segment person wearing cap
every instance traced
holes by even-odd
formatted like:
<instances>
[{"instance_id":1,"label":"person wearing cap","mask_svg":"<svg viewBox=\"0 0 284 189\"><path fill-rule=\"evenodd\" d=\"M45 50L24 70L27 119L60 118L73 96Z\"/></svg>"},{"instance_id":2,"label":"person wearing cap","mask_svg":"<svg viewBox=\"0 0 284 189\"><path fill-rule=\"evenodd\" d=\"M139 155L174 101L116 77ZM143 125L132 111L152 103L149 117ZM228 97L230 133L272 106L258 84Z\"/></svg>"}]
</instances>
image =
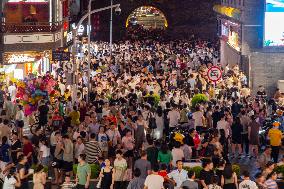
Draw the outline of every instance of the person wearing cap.
<instances>
[{"instance_id":1,"label":"person wearing cap","mask_svg":"<svg viewBox=\"0 0 284 189\"><path fill-rule=\"evenodd\" d=\"M282 133L283 132L279 130L280 123L278 122L274 122L273 124L273 128L269 129L268 136L268 137L270 140L270 144L272 149L271 156L271 157L276 164L278 162L278 158L281 145L282 141L281 141L283 137Z\"/></svg>"}]
</instances>

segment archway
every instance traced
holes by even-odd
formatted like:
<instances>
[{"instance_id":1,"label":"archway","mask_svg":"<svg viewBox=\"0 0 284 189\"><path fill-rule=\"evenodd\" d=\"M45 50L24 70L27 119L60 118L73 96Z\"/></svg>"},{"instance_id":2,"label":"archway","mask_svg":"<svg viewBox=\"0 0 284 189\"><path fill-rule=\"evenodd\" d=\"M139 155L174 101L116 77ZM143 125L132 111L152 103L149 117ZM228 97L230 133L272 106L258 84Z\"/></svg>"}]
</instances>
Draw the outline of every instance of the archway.
<instances>
[{"instance_id":1,"label":"archway","mask_svg":"<svg viewBox=\"0 0 284 189\"><path fill-rule=\"evenodd\" d=\"M155 7L151 6L142 6L137 8L133 11L131 13L128 17L126 21L126 28L128 28L130 26L135 26L139 25L143 27L145 29L151 29L149 28L156 29L166 29L168 26L168 22L166 17L164 13L159 9Z\"/></svg>"}]
</instances>

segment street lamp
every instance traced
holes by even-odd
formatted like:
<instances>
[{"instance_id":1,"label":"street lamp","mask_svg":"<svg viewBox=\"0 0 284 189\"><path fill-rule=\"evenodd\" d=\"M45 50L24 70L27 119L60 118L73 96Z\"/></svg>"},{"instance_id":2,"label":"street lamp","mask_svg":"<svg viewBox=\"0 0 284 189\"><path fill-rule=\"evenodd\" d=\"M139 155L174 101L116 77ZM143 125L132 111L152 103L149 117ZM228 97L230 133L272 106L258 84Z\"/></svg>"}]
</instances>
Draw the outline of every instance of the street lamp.
<instances>
[{"instance_id":1,"label":"street lamp","mask_svg":"<svg viewBox=\"0 0 284 189\"><path fill-rule=\"evenodd\" d=\"M91 30L91 13L90 15L91 9L91 5L92 1L95 1L93 0L89 0L88 11L88 25L87 29L88 35L88 66L87 70L88 68L87 75L87 86L88 90L87 97L87 103L89 103L89 94L91 89L90 68L91 61L90 58L90 46L91 40L90 42Z\"/></svg>"},{"instance_id":2,"label":"street lamp","mask_svg":"<svg viewBox=\"0 0 284 189\"><path fill-rule=\"evenodd\" d=\"M75 74L77 71L76 58L75 60L76 54L76 38L78 31L78 29L79 27L86 18L95 13L97 13L106 10L115 8L120 7L120 4L117 4L109 6L103 8L97 9L91 11L90 8L91 7L90 5L92 0L90 0L89 3L89 9L88 13L83 16L79 21L75 28L73 28L73 46L72 50L73 60L73 87L72 85L73 93L73 97L72 99L74 103L77 96L77 81L75 75ZM88 75L89 77L90 75L90 23L89 21L88 38L88 51L89 49L88 56ZM90 77L88 79L88 95L87 99L89 99Z\"/></svg>"}]
</instances>

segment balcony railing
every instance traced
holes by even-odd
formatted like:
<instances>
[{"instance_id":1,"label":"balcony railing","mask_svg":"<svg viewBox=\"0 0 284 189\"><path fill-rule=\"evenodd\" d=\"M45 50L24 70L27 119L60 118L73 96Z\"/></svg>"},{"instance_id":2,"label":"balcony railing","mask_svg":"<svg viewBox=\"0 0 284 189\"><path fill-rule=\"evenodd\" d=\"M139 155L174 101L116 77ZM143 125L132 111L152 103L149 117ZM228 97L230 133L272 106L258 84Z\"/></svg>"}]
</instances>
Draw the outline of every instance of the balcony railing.
<instances>
[{"instance_id":1,"label":"balcony railing","mask_svg":"<svg viewBox=\"0 0 284 189\"><path fill-rule=\"evenodd\" d=\"M42 23L38 22L14 23L8 23L2 22L1 25L0 32L3 33L23 33L42 32L55 32L61 29L62 25L62 22L48 22Z\"/></svg>"}]
</instances>

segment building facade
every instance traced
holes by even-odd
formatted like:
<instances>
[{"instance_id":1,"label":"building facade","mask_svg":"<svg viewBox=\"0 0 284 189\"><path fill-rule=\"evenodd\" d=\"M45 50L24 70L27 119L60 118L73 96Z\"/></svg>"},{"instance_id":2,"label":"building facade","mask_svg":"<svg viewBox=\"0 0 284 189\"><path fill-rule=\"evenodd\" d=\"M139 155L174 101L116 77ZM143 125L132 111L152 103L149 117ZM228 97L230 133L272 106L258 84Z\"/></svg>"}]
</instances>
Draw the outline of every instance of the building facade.
<instances>
[{"instance_id":1,"label":"building facade","mask_svg":"<svg viewBox=\"0 0 284 189\"><path fill-rule=\"evenodd\" d=\"M62 35L64 11L63 5L67 1L55 0L2 0L0 8L1 12L0 43L0 61L3 66L4 71L14 77L20 79L29 74L30 73L44 73L50 70L51 51L56 49L62 46ZM68 6L64 8L68 11Z\"/></svg>"},{"instance_id":2,"label":"building facade","mask_svg":"<svg viewBox=\"0 0 284 189\"><path fill-rule=\"evenodd\" d=\"M280 23L276 22L284 19L284 2L276 0L221 0L220 4L214 6L214 11L218 13L218 34L220 39L221 49L221 65L239 65L249 78L249 84L255 94L260 84L266 88L269 95L273 94L277 86L279 80L284 80L283 70L284 72L284 48L284 30ZM280 44L282 40L283 44Z\"/></svg>"}]
</instances>

